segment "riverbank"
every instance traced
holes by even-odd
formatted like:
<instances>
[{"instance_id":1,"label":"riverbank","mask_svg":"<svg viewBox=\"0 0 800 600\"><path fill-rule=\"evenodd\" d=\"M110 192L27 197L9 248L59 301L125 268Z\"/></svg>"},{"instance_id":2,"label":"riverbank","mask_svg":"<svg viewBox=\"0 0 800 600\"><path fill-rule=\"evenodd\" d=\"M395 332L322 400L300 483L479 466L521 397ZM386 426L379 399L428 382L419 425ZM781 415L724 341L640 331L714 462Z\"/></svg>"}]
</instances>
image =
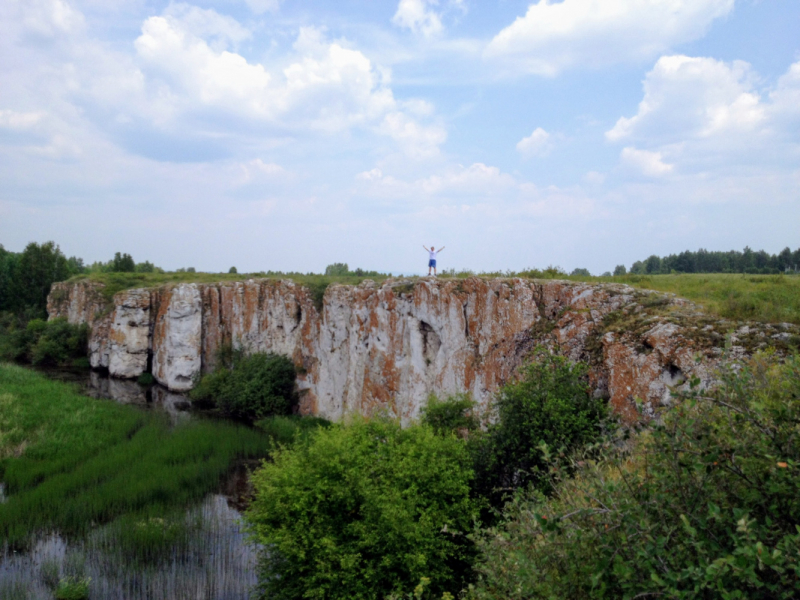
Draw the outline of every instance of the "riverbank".
<instances>
[{"instance_id":1,"label":"riverbank","mask_svg":"<svg viewBox=\"0 0 800 600\"><path fill-rule=\"evenodd\" d=\"M77 571L70 561L82 563L85 576L95 578L93 597L151 597L145 589L134 595L99 595L99 574L108 593L150 573L148 580L165 582L163 568L194 571L206 578L210 555L251 556L238 529L238 515L218 493L230 469L239 460L266 457L272 445L270 436L255 429L220 420L205 419L171 420L167 414L88 397L78 392L78 385L49 380L45 375L20 366L0 363L0 479L5 489L0 514L0 595L13 592L20 598L39 598L44 568L56 585ZM254 561L244 562L252 572L237 579L255 581ZM195 581L183 582L180 589L198 589ZM238 563L238 559L219 559L224 562ZM196 594L174 596L194 599Z\"/></svg>"}]
</instances>

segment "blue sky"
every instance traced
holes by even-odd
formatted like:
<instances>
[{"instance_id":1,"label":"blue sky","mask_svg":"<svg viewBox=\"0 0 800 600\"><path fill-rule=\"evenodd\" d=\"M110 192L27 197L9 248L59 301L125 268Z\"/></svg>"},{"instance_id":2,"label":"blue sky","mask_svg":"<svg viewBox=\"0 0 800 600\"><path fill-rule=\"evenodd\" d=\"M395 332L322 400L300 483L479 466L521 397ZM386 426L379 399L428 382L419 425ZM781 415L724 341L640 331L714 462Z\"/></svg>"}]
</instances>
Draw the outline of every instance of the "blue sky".
<instances>
[{"instance_id":1,"label":"blue sky","mask_svg":"<svg viewBox=\"0 0 800 600\"><path fill-rule=\"evenodd\" d=\"M720 250L749 246L774 252L800 243L800 4L795 0L570 0L554 1L397 0L390 2L298 2L291 0L210 0L192 3L139 0L6 0L0 4L0 244L19 252L28 241L57 240L66 254L106 261L118 250L169 268L320 271L333 262L397 273L423 272L426 258L422 245L445 246L441 267L500 270L552 265L587 268L596 274L647 256L701 248Z\"/></svg>"}]
</instances>

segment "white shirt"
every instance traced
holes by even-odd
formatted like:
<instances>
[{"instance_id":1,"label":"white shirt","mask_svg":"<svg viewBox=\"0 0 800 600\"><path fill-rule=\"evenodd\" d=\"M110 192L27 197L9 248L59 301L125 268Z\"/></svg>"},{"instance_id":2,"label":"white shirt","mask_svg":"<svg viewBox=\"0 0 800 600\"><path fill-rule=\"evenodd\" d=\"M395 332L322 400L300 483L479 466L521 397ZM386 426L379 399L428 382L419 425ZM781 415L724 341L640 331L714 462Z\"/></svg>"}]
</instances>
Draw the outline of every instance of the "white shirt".
<instances>
[{"instance_id":1,"label":"white shirt","mask_svg":"<svg viewBox=\"0 0 800 600\"><path fill-rule=\"evenodd\" d=\"M438 251L429 250L429 256L430 260L436 260L436 257L438 253Z\"/></svg>"}]
</instances>

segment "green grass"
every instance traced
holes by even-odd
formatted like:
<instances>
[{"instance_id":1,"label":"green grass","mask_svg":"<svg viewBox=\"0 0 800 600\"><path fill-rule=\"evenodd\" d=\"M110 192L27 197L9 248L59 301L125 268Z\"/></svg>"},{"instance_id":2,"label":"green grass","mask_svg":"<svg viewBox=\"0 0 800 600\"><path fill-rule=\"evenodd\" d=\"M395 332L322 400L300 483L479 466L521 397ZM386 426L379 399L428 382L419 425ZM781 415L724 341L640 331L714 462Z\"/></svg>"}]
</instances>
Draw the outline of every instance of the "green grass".
<instances>
[{"instance_id":1,"label":"green grass","mask_svg":"<svg viewBox=\"0 0 800 600\"><path fill-rule=\"evenodd\" d=\"M34 533L55 528L65 534L85 534L95 525L110 522L124 515L135 514L145 518L158 517L178 507L186 507L216 488L234 459L266 456L272 443L270 437L258 431L224 422L194 420L173 428L162 415L142 413L134 408L81 396L72 385L46 379L43 375L14 365L0 364L0 475L6 487L7 501L0 505L0 538L21 545Z\"/></svg>"},{"instance_id":2,"label":"green grass","mask_svg":"<svg viewBox=\"0 0 800 600\"><path fill-rule=\"evenodd\" d=\"M800 324L800 276L786 275L713 274L677 274L673 275L630 275L614 277L569 277L567 279L594 282L609 282L624 283L637 288L669 292L697 303L709 313L733 320L748 320L777 323L784 322Z\"/></svg>"}]
</instances>

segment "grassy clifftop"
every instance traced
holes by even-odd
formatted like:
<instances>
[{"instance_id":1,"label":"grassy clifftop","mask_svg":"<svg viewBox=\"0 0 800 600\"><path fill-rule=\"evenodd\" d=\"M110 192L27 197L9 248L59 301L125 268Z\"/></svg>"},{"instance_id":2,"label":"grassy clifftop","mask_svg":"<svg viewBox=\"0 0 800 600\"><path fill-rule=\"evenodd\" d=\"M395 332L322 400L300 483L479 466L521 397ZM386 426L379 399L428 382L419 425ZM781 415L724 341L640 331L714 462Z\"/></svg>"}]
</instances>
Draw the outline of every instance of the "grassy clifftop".
<instances>
[{"instance_id":1,"label":"grassy clifftop","mask_svg":"<svg viewBox=\"0 0 800 600\"><path fill-rule=\"evenodd\" d=\"M636 288L672 293L697 303L711 314L734 320L751 320L765 322L785 322L800 324L800 276L784 275L712 274L630 275L611 277L572 276L538 271L508 272L478 273L478 277L520 277L534 279L542 277L589 283L624 283ZM382 283L388 276L330 276L314 274L264 272L239 274L170 272L166 273L107 273L76 276L69 281L90 280L104 284L103 295L109 302L114 294L122 290L139 287L153 287L177 283L211 283L223 281L242 281L253 278L290 279L309 288L320 300L326 287L332 283L356 285L367 279ZM468 271L444 274L440 279L463 278L476 275Z\"/></svg>"}]
</instances>

